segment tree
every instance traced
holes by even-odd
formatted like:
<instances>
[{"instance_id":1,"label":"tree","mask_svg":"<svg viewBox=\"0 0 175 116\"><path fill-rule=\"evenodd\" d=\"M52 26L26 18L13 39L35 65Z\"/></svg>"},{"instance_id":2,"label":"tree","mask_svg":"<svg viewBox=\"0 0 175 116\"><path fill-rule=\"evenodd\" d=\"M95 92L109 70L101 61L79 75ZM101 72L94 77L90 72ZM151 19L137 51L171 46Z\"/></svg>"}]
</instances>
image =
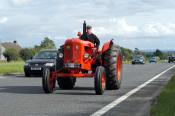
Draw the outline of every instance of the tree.
<instances>
[{"instance_id":1,"label":"tree","mask_svg":"<svg viewBox=\"0 0 175 116\"><path fill-rule=\"evenodd\" d=\"M154 54L156 56L160 58L161 60L164 59L164 55L162 51L158 49L157 48Z\"/></svg>"},{"instance_id":2,"label":"tree","mask_svg":"<svg viewBox=\"0 0 175 116\"><path fill-rule=\"evenodd\" d=\"M125 60L131 60L133 55L133 54L132 50L122 47L121 48L121 49L124 61Z\"/></svg>"},{"instance_id":3,"label":"tree","mask_svg":"<svg viewBox=\"0 0 175 116\"><path fill-rule=\"evenodd\" d=\"M135 48L134 53L136 55L142 55L143 53L137 48Z\"/></svg>"},{"instance_id":4,"label":"tree","mask_svg":"<svg viewBox=\"0 0 175 116\"><path fill-rule=\"evenodd\" d=\"M52 49L56 48L54 42L55 41L53 41L47 37L46 36L42 42L41 41L40 47L46 49Z\"/></svg>"},{"instance_id":5,"label":"tree","mask_svg":"<svg viewBox=\"0 0 175 116\"><path fill-rule=\"evenodd\" d=\"M15 49L9 48L11 49L6 49L6 50L3 54L7 59L8 62L13 61L15 61L19 59L19 55L16 49Z\"/></svg>"},{"instance_id":6,"label":"tree","mask_svg":"<svg viewBox=\"0 0 175 116\"><path fill-rule=\"evenodd\" d=\"M19 53L21 58L25 61L29 59L33 56L34 56L35 52L34 49L29 48L26 48L22 49Z\"/></svg>"},{"instance_id":7,"label":"tree","mask_svg":"<svg viewBox=\"0 0 175 116\"><path fill-rule=\"evenodd\" d=\"M35 52L38 52L43 49L55 49L56 47L54 43L54 41L53 41L47 37L45 37L43 41L42 41L40 45L35 45L34 50L35 48Z\"/></svg>"}]
</instances>

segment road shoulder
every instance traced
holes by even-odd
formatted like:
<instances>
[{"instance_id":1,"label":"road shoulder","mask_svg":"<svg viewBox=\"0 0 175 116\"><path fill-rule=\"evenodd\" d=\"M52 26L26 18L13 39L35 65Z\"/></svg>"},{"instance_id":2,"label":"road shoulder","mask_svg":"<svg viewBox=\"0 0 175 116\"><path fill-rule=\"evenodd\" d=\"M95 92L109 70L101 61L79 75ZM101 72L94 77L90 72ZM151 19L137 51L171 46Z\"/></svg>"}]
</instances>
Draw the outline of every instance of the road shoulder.
<instances>
[{"instance_id":1,"label":"road shoulder","mask_svg":"<svg viewBox=\"0 0 175 116\"><path fill-rule=\"evenodd\" d=\"M135 116L143 116L147 115L149 116L149 113L150 109L156 98L160 93L161 91L171 78L175 70L174 68L164 74L160 76L160 77L149 84L148 85L137 92L121 103L112 109L108 112L103 115L106 116L115 116L117 115L122 116L126 116L130 115Z\"/></svg>"}]
</instances>

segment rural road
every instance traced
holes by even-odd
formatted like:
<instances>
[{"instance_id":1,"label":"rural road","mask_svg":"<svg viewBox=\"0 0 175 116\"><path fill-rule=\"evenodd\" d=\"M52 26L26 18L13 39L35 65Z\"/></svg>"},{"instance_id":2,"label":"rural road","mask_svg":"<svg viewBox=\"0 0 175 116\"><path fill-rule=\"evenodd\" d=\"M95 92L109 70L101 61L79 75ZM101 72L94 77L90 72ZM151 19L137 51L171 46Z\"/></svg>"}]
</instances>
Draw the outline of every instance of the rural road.
<instances>
[{"instance_id":1,"label":"rural road","mask_svg":"<svg viewBox=\"0 0 175 116\"><path fill-rule=\"evenodd\" d=\"M72 90L60 90L57 86L57 89L54 94L45 94L42 89L41 82L41 77L33 77L27 78L23 76L6 76L4 77L0 76L0 116L63 116L84 116L94 114L94 113L122 96L124 96L129 92L134 89L151 79L157 75L156 79L149 83L139 90L134 92L134 93L115 106L115 105L108 111L104 113L104 116L140 116L147 112L150 105L153 97L157 95L162 87L165 85L175 71L175 67L168 69L175 64L161 63L159 64L132 65L123 65L123 76L122 85L120 90L106 90L104 94L100 96L95 94L94 87L94 83L93 79L78 79L76 83L76 87ZM160 75L159 74L166 70L168 70Z\"/></svg>"}]
</instances>

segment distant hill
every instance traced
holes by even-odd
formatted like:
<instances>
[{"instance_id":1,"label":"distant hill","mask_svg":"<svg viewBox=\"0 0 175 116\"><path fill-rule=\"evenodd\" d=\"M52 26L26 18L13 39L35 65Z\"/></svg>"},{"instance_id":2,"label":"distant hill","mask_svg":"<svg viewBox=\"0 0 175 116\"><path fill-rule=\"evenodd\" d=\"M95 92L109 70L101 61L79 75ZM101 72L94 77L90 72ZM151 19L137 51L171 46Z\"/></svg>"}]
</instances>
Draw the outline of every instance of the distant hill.
<instances>
[{"instance_id":1,"label":"distant hill","mask_svg":"<svg viewBox=\"0 0 175 116\"><path fill-rule=\"evenodd\" d=\"M171 54L175 54L175 50L161 50L162 52ZM157 50L141 50L142 52L147 53L153 53Z\"/></svg>"}]
</instances>

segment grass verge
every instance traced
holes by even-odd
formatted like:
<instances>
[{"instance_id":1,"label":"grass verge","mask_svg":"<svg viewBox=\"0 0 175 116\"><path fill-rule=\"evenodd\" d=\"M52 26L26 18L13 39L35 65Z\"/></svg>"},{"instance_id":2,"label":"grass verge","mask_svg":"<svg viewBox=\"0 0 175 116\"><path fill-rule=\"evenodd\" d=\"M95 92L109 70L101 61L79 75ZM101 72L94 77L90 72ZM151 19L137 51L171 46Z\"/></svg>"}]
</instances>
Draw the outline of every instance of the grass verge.
<instances>
[{"instance_id":1,"label":"grass verge","mask_svg":"<svg viewBox=\"0 0 175 116\"><path fill-rule=\"evenodd\" d=\"M158 97L156 101L156 102L151 109L150 113L151 115L152 116L175 116L175 75L174 75L171 80L170 80L166 86L162 91Z\"/></svg>"},{"instance_id":2,"label":"grass verge","mask_svg":"<svg viewBox=\"0 0 175 116\"><path fill-rule=\"evenodd\" d=\"M1 75L5 75L15 73L23 73L23 70L24 62L9 62L11 63L4 62L2 63L1 61L0 66L0 73Z\"/></svg>"}]
</instances>

